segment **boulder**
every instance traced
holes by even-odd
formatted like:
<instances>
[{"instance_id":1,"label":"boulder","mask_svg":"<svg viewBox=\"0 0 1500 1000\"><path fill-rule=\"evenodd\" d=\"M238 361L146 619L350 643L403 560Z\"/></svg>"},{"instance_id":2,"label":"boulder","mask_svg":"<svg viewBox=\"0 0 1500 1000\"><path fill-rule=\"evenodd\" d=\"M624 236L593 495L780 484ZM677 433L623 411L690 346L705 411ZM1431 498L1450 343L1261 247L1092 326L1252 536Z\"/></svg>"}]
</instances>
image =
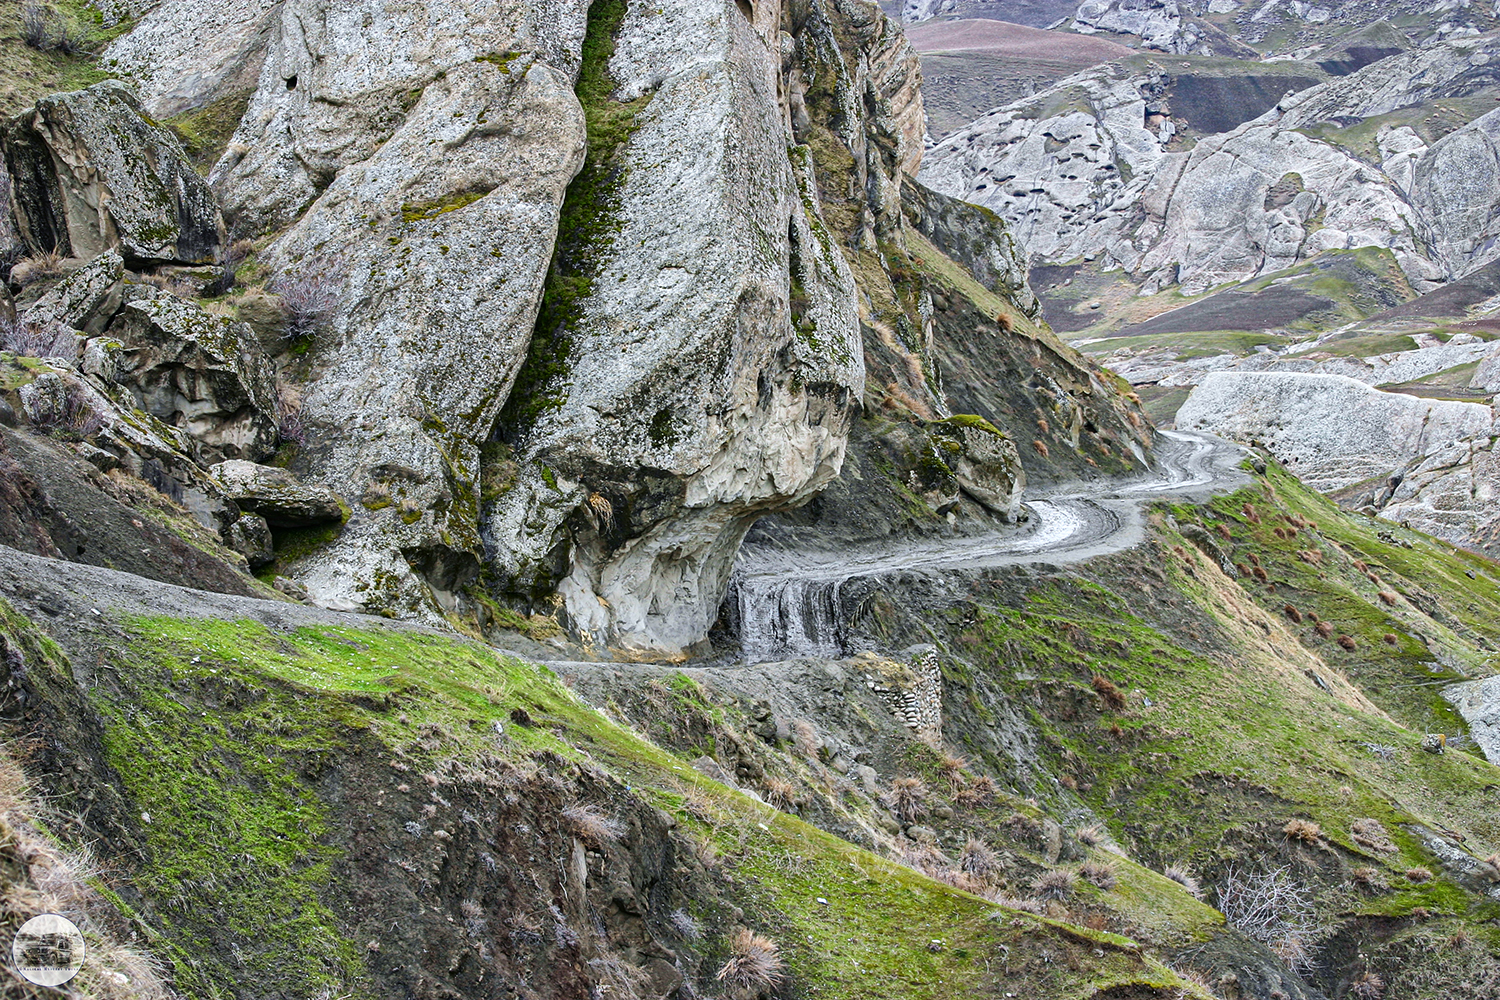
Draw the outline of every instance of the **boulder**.
<instances>
[{"instance_id":1,"label":"boulder","mask_svg":"<svg viewBox=\"0 0 1500 1000\"><path fill-rule=\"evenodd\" d=\"M282 528L303 527L342 520L348 510L337 494L327 487L305 484L286 469L264 466L241 460L229 460L210 467L209 474L241 509L260 516L269 525Z\"/></svg>"},{"instance_id":2,"label":"boulder","mask_svg":"<svg viewBox=\"0 0 1500 1000\"><path fill-rule=\"evenodd\" d=\"M1018 515L1026 478L1016 444L989 422L977 417L957 416L929 425L940 448L948 454L948 463L964 493L991 511L1011 521Z\"/></svg>"},{"instance_id":3,"label":"boulder","mask_svg":"<svg viewBox=\"0 0 1500 1000\"><path fill-rule=\"evenodd\" d=\"M275 559L272 534L268 523L262 515L246 512L232 524L226 534L225 541L228 546L245 557L250 568L254 571L272 563Z\"/></svg>"},{"instance_id":4,"label":"boulder","mask_svg":"<svg viewBox=\"0 0 1500 1000\"><path fill-rule=\"evenodd\" d=\"M114 356L114 380L129 388L145 411L186 433L194 453L206 464L228 458L256 460L272 454L278 445L276 368L247 324L207 313L192 303L162 294L126 302L107 332L123 345Z\"/></svg>"},{"instance_id":5,"label":"boulder","mask_svg":"<svg viewBox=\"0 0 1500 1000\"><path fill-rule=\"evenodd\" d=\"M1500 345L1491 343L1491 348L1481 360L1472 377L1470 383L1471 387L1480 389L1486 392L1500 393Z\"/></svg>"},{"instance_id":6,"label":"boulder","mask_svg":"<svg viewBox=\"0 0 1500 1000\"><path fill-rule=\"evenodd\" d=\"M1451 703L1468 725L1470 733L1489 761L1500 765L1500 676L1493 676L1484 679L1451 685L1442 690L1444 698Z\"/></svg>"},{"instance_id":7,"label":"boulder","mask_svg":"<svg viewBox=\"0 0 1500 1000\"><path fill-rule=\"evenodd\" d=\"M137 98L119 81L106 81L81 91L51 95L38 101L34 110L7 123L0 138L13 186L13 214L21 238L33 252L56 252L62 256L89 259L116 248L128 264L205 263L218 259L225 237L224 222L209 186L190 165L174 133L144 116Z\"/></svg>"},{"instance_id":8,"label":"boulder","mask_svg":"<svg viewBox=\"0 0 1500 1000\"><path fill-rule=\"evenodd\" d=\"M26 321L37 323L56 323L68 328L96 335L101 334L123 302L124 261L118 253L111 249L99 255L60 281L24 310L23 316Z\"/></svg>"},{"instance_id":9,"label":"boulder","mask_svg":"<svg viewBox=\"0 0 1500 1000\"><path fill-rule=\"evenodd\" d=\"M1368 479L1390 477L1438 447L1492 431L1496 419L1490 407L1480 404L1428 399L1384 392L1345 376L1309 374L1216 372L1208 373L1176 414L1179 429L1197 429L1264 446L1311 487L1323 491L1337 490Z\"/></svg>"}]
</instances>

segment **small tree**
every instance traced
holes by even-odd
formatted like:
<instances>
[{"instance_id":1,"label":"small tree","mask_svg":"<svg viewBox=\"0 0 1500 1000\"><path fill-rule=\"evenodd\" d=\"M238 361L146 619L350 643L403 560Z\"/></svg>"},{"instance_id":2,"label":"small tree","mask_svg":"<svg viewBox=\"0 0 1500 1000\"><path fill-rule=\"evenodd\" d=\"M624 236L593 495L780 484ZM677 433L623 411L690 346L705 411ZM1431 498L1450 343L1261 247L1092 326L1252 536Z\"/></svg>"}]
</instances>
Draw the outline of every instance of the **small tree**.
<instances>
[{"instance_id":1,"label":"small tree","mask_svg":"<svg viewBox=\"0 0 1500 1000\"><path fill-rule=\"evenodd\" d=\"M331 320L338 305L345 277L342 265L337 261L306 267L295 273L280 275L269 284L269 290L280 297L286 318L285 340L296 340L316 334Z\"/></svg>"}]
</instances>

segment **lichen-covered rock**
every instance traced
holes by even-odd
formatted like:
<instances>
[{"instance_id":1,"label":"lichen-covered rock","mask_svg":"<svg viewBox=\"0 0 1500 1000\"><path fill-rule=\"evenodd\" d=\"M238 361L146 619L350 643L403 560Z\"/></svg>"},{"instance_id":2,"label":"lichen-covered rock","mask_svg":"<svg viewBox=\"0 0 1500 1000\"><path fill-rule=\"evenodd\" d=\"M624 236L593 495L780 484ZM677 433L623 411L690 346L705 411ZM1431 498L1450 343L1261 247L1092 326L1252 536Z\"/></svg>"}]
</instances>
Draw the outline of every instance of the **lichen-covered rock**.
<instances>
[{"instance_id":1,"label":"lichen-covered rock","mask_svg":"<svg viewBox=\"0 0 1500 1000\"><path fill-rule=\"evenodd\" d=\"M147 6L132 29L112 42L100 58L114 72L132 82L143 103L154 116L169 117L202 106L223 95L253 89L261 69L275 12L283 5L277 0L165 0Z\"/></svg>"},{"instance_id":2,"label":"lichen-covered rock","mask_svg":"<svg viewBox=\"0 0 1500 1000\"><path fill-rule=\"evenodd\" d=\"M963 491L987 509L1005 519L1013 520L1018 514L1027 479L1015 443L987 421L974 417L958 416L933 424L932 430L937 441L951 451L948 461Z\"/></svg>"},{"instance_id":3,"label":"lichen-covered rock","mask_svg":"<svg viewBox=\"0 0 1500 1000\"><path fill-rule=\"evenodd\" d=\"M212 466L208 472L229 497L244 510L260 516L272 527L302 527L341 520L347 510L337 494L326 487L304 483L286 469L265 466L242 460L230 460Z\"/></svg>"},{"instance_id":4,"label":"lichen-covered rock","mask_svg":"<svg viewBox=\"0 0 1500 1000\"><path fill-rule=\"evenodd\" d=\"M558 588L575 631L597 642L675 654L707 636L743 534L760 514L802 502L838 474L852 410L864 386L853 277L816 210L816 186L805 153L789 160L784 110L778 103L779 21L773 5L756 5L751 20L734 4L629 5L617 27L596 19L590 30L615 32L617 40L607 71L614 85L591 114L631 114L628 136L607 162L590 162L579 184L601 183L615 169L619 180L591 224L612 234L599 243L580 230L561 234L560 259L574 270L554 274L548 295L576 295L565 312L543 311L524 384L529 393L508 408L499 428L520 467L488 512L486 535L493 567L507 592L523 595ZM643 105L631 110L615 99L637 96Z\"/></svg>"},{"instance_id":5,"label":"lichen-covered rock","mask_svg":"<svg viewBox=\"0 0 1500 1000\"><path fill-rule=\"evenodd\" d=\"M247 325L203 311L195 305L165 294L126 302L107 332L123 345L113 356L115 380L132 391L143 410L186 433L193 453L204 463L230 458L262 459L277 447L277 392L274 366Z\"/></svg>"},{"instance_id":6,"label":"lichen-covered rock","mask_svg":"<svg viewBox=\"0 0 1500 1000\"><path fill-rule=\"evenodd\" d=\"M13 185L13 214L22 240L35 252L55 251L63 256L90 259L115 247L128 263L211 262L219 256L226 232L212 191L187 160L177 139L169 130L145 117L135 96L118 81L106 81L81 91L51 95L37 102L36 108L7 124L0 139Z\"/></svg>"},{"instance_id":7,"label":"lichen-covered rock","mask_svg":"<svg viewBox=\"0 0 1500 1000\"><path fill-rule=\"evenodd\" d=\"M311 346L318 376L305 391L301 412L312 438L304 469L351 498L374 492L391 499L362 505L336 543L296 569L316 600L334 608L377 607L432 614L431 593L450 605L454 592L474 579L479 567L479 456L526 352L552 251L562 197L583 158L584 120L569 76L577 56L553 44L568 37L566 9L547 7L560 20L543 33L525 4L476 4L472 10L398 9L366 3L377 30L358 27L357 11L331 10L315 21L292 20L289 5L251 110L263 108L258 135L242 163L231 153L216 171L230 203L251 217L273 217L296 206L281 197L319 195L297 222L262 257L285 274L318 274L339 300L325 335ZM330 166L322 181L300 170L320 163ZM336 135L349 143L336 149L316 145ZM390 120L371 133L376 111ZM278 67L297 76L290 90Z\"/></svg>"},{"instance_id":8,"label":"lichen-covered rock","mask_svg":"<svg viewBox=\"0 0 1500 1000\"><path fill-rule=\"evenodd\" d=\"M542 3L525 0L467 0L439 5L378 0L291 0L278 6L254 95L226 154L210 176L230 216L250 228L280 226L294 220L326 189L342 168L365 161L401 130L405 132L410 156L413 126L422 131L422 149L441 162L469 137L501 139L502 123L522 121L515 111L489 105L475 87L504 84L512 71L521 79L548 72L560 74L566 88L577 68L587 4L584 0ZM553 114L537 115L535 135L559 126ZM565 126L555 139L560 149L572 145L576 126ZM438 114L458 115L445 134L433 133ZM528 174L521 152L499 161ZM496 186L476 179L475 191L484 192ZM400 197L402 183L397 179L387 192ZM514 82L498 88L503 95L516 89ZM460 162L476 157L472 144ZM458 80L444 81L462 67ZM467 193L460 189L438 195Z\"/></svg>"},{"instance_id":9,"label":"lichen-covered rock","mask_svg":"<svg viewBox=\"0 0 1500 1000\"><path fill-rule=\"evenodd\" d=\"M1452 442L1493 433L1495 417L1491 408L1480 404L1428 399L1380 391L1342 375L1216 372L1206 375L1177 413L1178 428L1203 430L1265 447L1310 486L1323 491L1337 490L1368 479L1389 477L1404 470L1408 463Z\"/></svg>"},{"instance_id":10,"label":"lichen-covered rock","mask_svg":"<svg viewBox=\"0 0 1500 1000\"><path fill-rule=\"evenodd\" d=\"M225 536L226 545L245 557L250 569L257 570L272 563L275 559L273 538L267 518L255 513L244 513L230 526Z\"/></svg>"},{"instance_id":11,"label":"lichen-covered rock","mask_svg":"<svg viewBox=\"0 0 1500 1000\"><path fill-rule=\"evenodd\" d=\"M1500 675L1450 686L1443 689L1443 695L1454 707L1468 724L1470 733L1489 761L1500 764Z\"/></svg>"},{"instance_id":12,"label":"lichen-covered rock","mask_svg":"<svg viewBox=\"0 0 1500 1000\"><path fill-rule=\"evenodd\" d=\"M124 263L119 254L112 250L100 255L59 282L24 310L24 320L31 322L50 322L95 335L101 334L123 302Z\"/></svg>"}]
</instances>

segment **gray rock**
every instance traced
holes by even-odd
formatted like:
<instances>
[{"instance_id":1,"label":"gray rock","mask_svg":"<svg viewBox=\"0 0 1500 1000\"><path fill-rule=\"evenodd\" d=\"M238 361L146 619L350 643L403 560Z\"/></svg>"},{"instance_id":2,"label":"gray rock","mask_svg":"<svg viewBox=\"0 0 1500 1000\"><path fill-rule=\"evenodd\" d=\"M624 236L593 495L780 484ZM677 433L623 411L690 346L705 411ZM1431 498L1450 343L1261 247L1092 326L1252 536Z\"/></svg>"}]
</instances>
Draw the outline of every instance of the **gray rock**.
<instances>
[{"instance_id":1,"label":"gray rock","mask_svg":"<svg viewBox=\"0 0 1500 1000\"><path fill-rule=\"evenodd\" d=\"M304 483L285 469L264 466L241 460L229 460L210 467L209 473L229 497L244 510L260 515L269 524L278 527L301 527L341 520L345 514L345 508L338 495L328 488Z\"/></svg>"},{"instance_id":2,"label":"gray rock","mask_svg":"<svg viewBox=\"0 0 1500 1000\"><path fill-rule=\"evenodd\" d=\"M8 123L0 137L13 185L13 214L21 237L33 252L55 251L61 255L89 259L116 247L128 263L210 263L219 256L226 232L212 191L187 160L175 135L145 117L134 95L119 81L105 81L82 91L52 95L37 102L34 110Z\"/></svg>"},{"instance_id":3,"label":"gray rock","mask_svg":"<svg viewBox=\"0 0 1500 1000\"><path fill-rule=\"evenodd\" d=\"M310 601L310 595L308 589L297 580L279 575L274 578L272 586L277 591L296 600L306 603Z\"/></svg>"},{"instance_id":4,"label":"gray rock","mask_svg":"<svg viewBox=\"0 0 1500 1000\"><path fill-rule=\"evenodd\" d=\"M963 491L986 508L1008 520L1014 520L1019 513L1021 498L1027 481L1015 443L986 421L952 418L929 425L940 448L958 446L951 456L950 465Z\"/></svg>"},{"instance_id":5,"label":"gray rock","mask_svg":"<svg viewBox=\"0 0 1500 1000\"><path fill-rule=\"evenodd\" d=\"M697 758L691 762L693 768L706 777L732 788L739 787L733 776L728 773L716 760L705 755Z\"/></svg>"},{"instance_id":6,"label":"gray rock","mask_svg":"<svg viewBox=\"0 0 1500 1000\"><path fill-rule=\"evenodd\" d=\"M516 474L486 516L487 553L501 580L516 594L558 589L572 629L600 645L673 653L703 640L716 615L741 538L760 515L804 502L838 473L864 375L853 276L818 215L809 151L794 147L772 84L781 72L774 6L757 4L753 24L732 4L713 10L629 8L610 67L620 97L652 96L619 156L624 167L613 244L592 263L593 287L563 330L538 330L566 352L565 371L539 387L553 402L499 427L515 448ZM860 8L872 24L887 24L877 10ZM903 128L894 97L888 127Z\"/></svg>"},{"instance_id":7,"label":"gray rock","mask_svg":"<svg viewBox=\"0 0 1500 1000\"><path fill-rule=\"evenodd\" d=\"M1485 755L1493 763L1500 764L1500 675L1475 681L1452 685L1443 689L1443 697L1450 702L1468 724L1470 733Z\"/></svg>"},{"instance_id":8,"label":"gray rock","mask_svg":"<svg viewBox=\"0 0 1500 1000\"><path fill-rule=\"evenodd\" d=\"M281 5L277 0L165 0L149 4L133 28L110 44L100 60L133 83L146 108L156 117L171 117L220 99L253 89L262 67L275 13Z\"/></svg>"},{"instance_id":9,"label":"gray rock","mask_svg":"<svg viewBox=\"0 0 1500 1000\"><path fill-rule=\"evenodd\" d=\"M1313 488L1329 492L1373 477L1390 477L1433 447L1492 432L1496 418L1488 406L1386 393L1340 375L1216 372L1205 377L1176 414L1179 428L1205 430L1241 441L1260 443Z\"/></svg>"},{"instance_id":10,"label":"gray rock","mask_svg":"<svg viewBox=\"0 0 1500 1000\"><path fill-rule=\"evenodd\" d=\"M228 458L255 460L271 455L277 446L277 390L274 366L247 325L205 312L192 303L164 295L125 303L108 333L124 345L114 357L115 380L130 389L143 409L164 422L181 429L190 439L193 452L206 464Z\"/></svg>"},{"instance_id":11,"label":"gray rock","mask_svg":"<svg viewBox=\"0 0 1500 1000\"><path fill-rule=\"evenodd\" d=\"M123 302L124 263L119 253L110 250L101 254L60 281L24 310L24 320L31 322L54 322L69 328L95 335L101 334Z\"/></svg>"},{"instance_id":12,"label":"gray rock","mask_svg":"<svg viewBox=\"0 0 1500 1000\"><path fill-rule=\"evenodd\" d=\"M264 517L253 513L245 513L229 527L225 540L228 546L245 557L250 568L255 570L270 564L275 560L273 541L269 525Z\"/></svg>"}]
</instances>

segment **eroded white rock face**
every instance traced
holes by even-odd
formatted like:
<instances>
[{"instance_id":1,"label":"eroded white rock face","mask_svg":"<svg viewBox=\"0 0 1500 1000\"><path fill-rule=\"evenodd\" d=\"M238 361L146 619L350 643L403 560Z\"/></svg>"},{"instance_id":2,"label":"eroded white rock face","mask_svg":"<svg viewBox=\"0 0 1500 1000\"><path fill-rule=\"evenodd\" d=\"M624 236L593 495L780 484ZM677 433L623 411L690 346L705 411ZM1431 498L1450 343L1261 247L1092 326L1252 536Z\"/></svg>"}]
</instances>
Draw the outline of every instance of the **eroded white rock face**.
<instances>
[{"instance_id":1,"label":"eroded white rock face","mask_svg":"<svg viewBox=\"0 0 1500 1000\"><path fill-rule=\"evenodd\" d=\"M616 234L572 329L558 403L526 426L508 427L520 469L488 514L487 534L493 566L520 591L546 573L557 572L566 615L576 633L610 645L671 655L707 635L743 534L758 515L804 501L839 473L852 410L864 380L853 276L816 214L816 188L805 151L790 158L787 113L778 100L781 49L775 5L756 4L753 22L733 3L677 0L629 7L610 68L620 96L651 95L621 153L624 166Z\"/></svg>"},{"instance_id":2,"label":"eroded white rock face","mask_svg":"<svg viewBox=\"0 0 1500 1000\"><path fill-rule=\"evenodd\" d=\"M1260 443L1312 488L1327 492L1375 478L1401 474L1409 464L1455 442L1495 433L1495 416L1490 407L1481 404L1426 399L1381 391L1340 375L1214 372L1205 376L1176 414L1178 428L1204 430L1241 441Z\"/></svg>"},{"instance_id":3,"label":"eroded white rock face","mask_svg":"<svg viewBox=\"0 0 1500 1000\"><path fill-rule=\"evenodd\" d=\"M588 4L583 0L541 3L528 0L467 0L438 4L406 0L287 0L276 12L269 45L254 94L227 153L210 175L228 213L246 225L279 226L299 216L343 167L366 160L402 127L426 86L458 67L486 60L502 71L510 54L522 52L547 65L569 83L576 72Z\"/></svg>"},{"instance_id":4,"label":"eroded white rock face","mask_svg":"<svg viewBox=\"0 0 1500 1000\"><path fill-rule=\"evenodd\" d=\"M1130 77L1118 66L1097 67L1060 82L1043 94L992 112L936 144L925 156L921 179L936 190L990 207L1009 223L1034 260L1064 261L1080 256L1122 268L1139 279L1148 293L1175 284L1188 293L1282 269L1331 248L1389 247L1412 284L1424 291L1500 256L1500 165L1496 139L1500 113L1492 112L1428 148L1407 128L1387 128L1377 138L1383 168L1316 136L1320 126L1378 115L1435 98L1500 56L1500 39L1462 38L1384 59L1352 74L1286 97L1276 109L1229 132L1204 138L1191 151L1164 152L1171 130L1147 127L1146 110L1159 107L1160 80L1150 76ZM1041 118L1039 110L1066 99L1070 110Z\"/></svg>"}]
</instances>

